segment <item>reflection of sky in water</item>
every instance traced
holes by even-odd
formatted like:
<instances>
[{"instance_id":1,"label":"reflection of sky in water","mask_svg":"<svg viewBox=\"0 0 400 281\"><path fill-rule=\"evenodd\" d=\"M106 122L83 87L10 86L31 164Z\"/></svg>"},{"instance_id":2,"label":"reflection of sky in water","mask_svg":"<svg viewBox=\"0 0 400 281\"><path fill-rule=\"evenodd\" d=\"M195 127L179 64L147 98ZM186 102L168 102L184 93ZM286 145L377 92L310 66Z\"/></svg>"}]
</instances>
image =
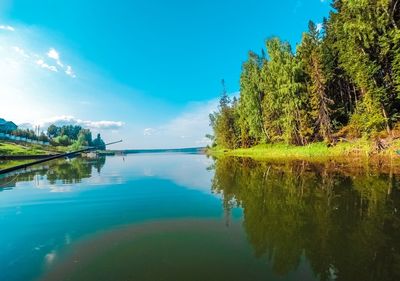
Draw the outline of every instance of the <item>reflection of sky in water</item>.
<instances>
[{"instance_id":1,"label":"reflection of sky in water","mask_svg":"<svg viewBox=\"0 0 400 281\"><path fill-rule=\"evenodd\" d=\"M102 172L103 177L119 173L127 177L155 177L172 181L176 184L210 193L210 186L213 175L213 171L208 171L207 168L212 165L213 160L206 157L193 154L141 154L131 155L124 157L114 157L109 160L115 162L122 161L122 168L118 171L109 171L107 166ZM110 167L114 167L117 165L109 166Z\"/></svg>"},{"instance_id":2,"label":"reflection of sky in water","mask_svg":"<svg viewBox=\"0 0 400 281\"><path fill-rule=\"evenodd\" d=\"M213 172L206 169L213 164L213 160L205 157L193 154L133 154L125 156L107 157L106 164L102 169L100 173L93 168L90 178L84 178L78 183L66 183L60 179L55 181L55 183L49 183L46 175L35 175L33 180L26 183L26 181L17 182L15 189L31 188L32 184L39 189L47 189L53 192L69 192L90 186L97 185L113 185L126 183L129 179L136 179L142 177L155 177L172 181L176 184L188 188L200 190L210 194L210 184L213 176ZM70 161L75 161L75 158Z\"/></svg>"},{"instance_id":3,"label":"reflection of sky in water","mask_svg":"<svg viewBox=\"0 0 400 281\"><path fill-rule=\"evenodd\" d=\"M90 177L83 177L80 182L71 184L59 179L50 184L46 174L34 175L31 180L20 177L11 189L0 192L0 227L2 231L0 238L0 262L4 270L0 271L0 280L30 280L52 266L67 248L82 237L105 231L117 226L145 221L173 218L196 217L223 218L224 214L218 197L211 195L210 188L213 173L206 169L213 163L203 155L167 154L154 154L150 155L132 155L121 157L108 157L99 174L96 168L92 167ZM50 165L50 171L57 169Z\"/></svg>"}]
</instances>

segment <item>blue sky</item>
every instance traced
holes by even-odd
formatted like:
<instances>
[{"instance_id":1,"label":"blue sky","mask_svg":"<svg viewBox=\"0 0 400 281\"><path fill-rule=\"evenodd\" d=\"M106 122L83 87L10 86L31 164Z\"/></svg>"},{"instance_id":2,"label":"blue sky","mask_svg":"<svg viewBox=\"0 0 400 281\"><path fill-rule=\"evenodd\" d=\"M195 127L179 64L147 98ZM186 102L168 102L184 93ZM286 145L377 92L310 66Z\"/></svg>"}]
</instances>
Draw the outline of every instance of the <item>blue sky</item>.
<instances>
[{"instance_id":1,"label":"blue sky","mask_svg":"<svg viewBox=\"0 0 400 281\"><path fill-rule=\"evenodd\" d=\"M277 36L290 42L293 47L300 41L302 32L306 30L309 19L319 23L329 12L330 6L327 0L297 0L277 1L245 0L217 1L149 0L145 1L107 0L71 0L67 1L41 0L0 0L0 73L2 80L0 87L1 106L0 116L21 123L40 124L43 128L51 122L59 124L71 122L89 127L96 132L101 132L107 140L124 139L119 148L146 148L196 146L205 144L204 135L210 131L208 127L208 113L215 109L220 89L220 80L224 77L229 93L238 92L241 66L249 50L260 51L268 37Z\"/></svg>"}]
</instances>

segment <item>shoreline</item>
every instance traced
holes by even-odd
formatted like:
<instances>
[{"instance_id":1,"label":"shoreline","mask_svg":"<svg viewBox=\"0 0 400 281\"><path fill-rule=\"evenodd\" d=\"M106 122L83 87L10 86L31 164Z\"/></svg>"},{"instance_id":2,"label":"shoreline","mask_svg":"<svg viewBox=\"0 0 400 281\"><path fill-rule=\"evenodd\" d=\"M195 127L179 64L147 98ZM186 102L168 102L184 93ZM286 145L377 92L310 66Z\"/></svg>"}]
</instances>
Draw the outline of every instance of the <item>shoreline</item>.
<instances>
[{"instance_id":1,"label":"shoreline","mask_svg":"<svg viewBox=\"0 0 400 281\"><path fill-rule=\"evenodd\" d=\"M399 160L400 165L400 156L397 151L400 151L400 146L398 142L392 142L387 148L380 152L375 152L372 142L365 140L358 140L353 142L339 143L333 147L329 147L324 143L320 142L311 144L304 146L299 146L280 144L265 144L254 146L249 148L227 149L219 147L207 148L206 154L213 157L238 157L251 158L255 160L281 160L285 161L298 160L302 160L312 162L324 162L332 160L343 162L356 161L360 160L365 161L388 161Z\"/></svg>"}]
</instances>

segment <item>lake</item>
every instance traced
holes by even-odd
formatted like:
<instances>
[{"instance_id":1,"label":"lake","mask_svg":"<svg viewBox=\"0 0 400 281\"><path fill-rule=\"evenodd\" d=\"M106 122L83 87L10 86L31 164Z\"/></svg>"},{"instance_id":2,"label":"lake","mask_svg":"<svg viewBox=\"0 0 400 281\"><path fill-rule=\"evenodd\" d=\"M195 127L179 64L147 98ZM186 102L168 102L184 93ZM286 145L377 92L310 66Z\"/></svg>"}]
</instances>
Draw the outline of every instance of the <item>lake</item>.
<instances>
[{"instance_id":1,"label":"lake","mask_svg":"<svg viewBox=\"0 0 400 281\"><path fill-rule=\"evenodd\" d=\"M373 167L367 164L359 166L329 162L317 164L302 161L280 162L258 162L244 158L224 158L216 160L201 154L161 153L103 157L95 159L76 158L69 160L57 160L32 167L27 170L0 177L0 280L11 281L44 280L224 280L339 280L347 281L370 280L400 280L400 174L391 166Z\"/></svg>"}]
</instances>

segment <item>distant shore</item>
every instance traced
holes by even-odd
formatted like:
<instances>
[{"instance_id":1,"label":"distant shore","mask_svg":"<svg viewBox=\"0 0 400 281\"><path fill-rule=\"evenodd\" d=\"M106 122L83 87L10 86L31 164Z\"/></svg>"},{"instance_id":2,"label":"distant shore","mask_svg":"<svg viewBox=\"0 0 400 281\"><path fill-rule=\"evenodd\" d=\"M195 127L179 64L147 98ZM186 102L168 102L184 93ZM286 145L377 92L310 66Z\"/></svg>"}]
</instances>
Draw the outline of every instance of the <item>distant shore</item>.
<instances>
[{"instance_id":1,"label":"distant shore","mask_svg":"<svg viewBox=\"0 0 400 281\"><path fill-rule=\"evenodd\" d=\"M112 150L100 151L99 154L102 155L108 155L125 154L129 154L150 153L202 153L206 151L206 147L194 147L190 148L175 148L155 149L136 149L116 150Z\"/></svg>"}]
</instances>

